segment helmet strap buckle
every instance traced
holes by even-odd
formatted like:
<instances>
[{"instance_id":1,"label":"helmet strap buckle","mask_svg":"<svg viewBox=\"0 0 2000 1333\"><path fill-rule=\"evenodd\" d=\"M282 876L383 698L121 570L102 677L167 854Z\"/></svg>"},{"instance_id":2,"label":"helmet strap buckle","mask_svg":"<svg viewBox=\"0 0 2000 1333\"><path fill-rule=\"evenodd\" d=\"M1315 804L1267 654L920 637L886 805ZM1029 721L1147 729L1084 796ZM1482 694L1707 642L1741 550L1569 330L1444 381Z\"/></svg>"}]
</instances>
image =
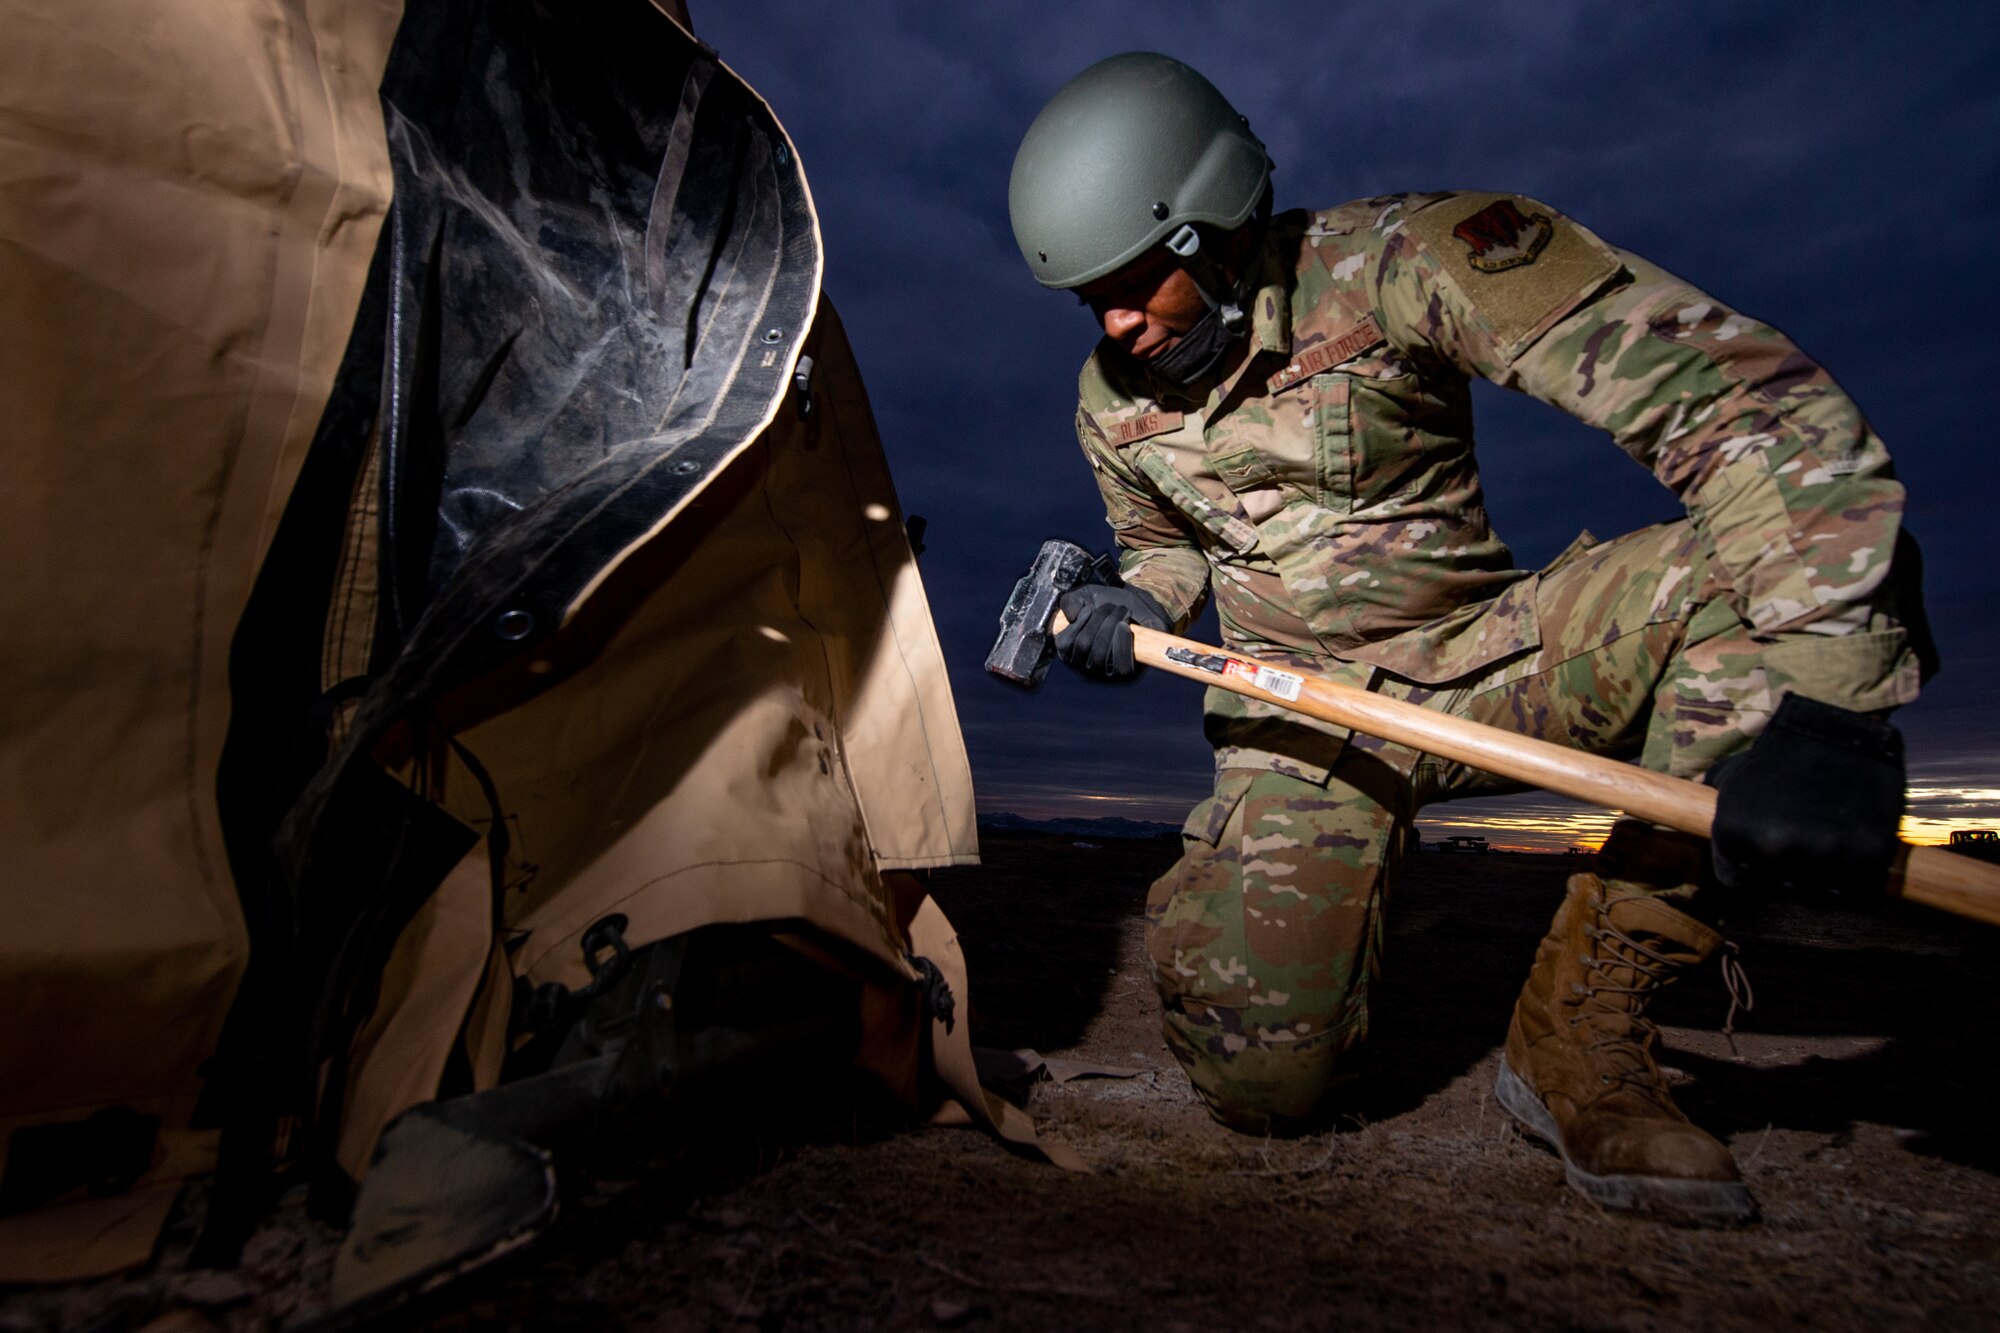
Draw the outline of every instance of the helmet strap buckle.
<instances>
[{"instance_id":1,"label":"helmet strap buckle","mask_svg":"<svg viewBox=\"0 0 2000 1333\"><path fill-rule=\"evenodd\" d=\"M1202 249L1200 235L1192 224L1184 224L1162 243L1193 281L1196 291L1209 311L1232 333L1241 329L1246 321L1242 288L1244 280L1232 281Z\"/></svg>"},{"instance_id":2,"label":"helmet strap buckle","mask_svg":"<svg viewBox=\"0 0 2000 1333\"><path fill-rule=\"evenodd\" d=\"M1184 223L1167 237L1163 244L1192 281L1208 311L1171 350L1153 360L1151 369L1169 381L1184 387L1211 373L1250 325L1248 314L1256 273L1256 253L1262 245L1270 214L1270 193L1267 189L1248 225L1254 228L1241 274L1232 279L1202 246L1199 232L1192 224Z\"/></svg>"}]
</instances>

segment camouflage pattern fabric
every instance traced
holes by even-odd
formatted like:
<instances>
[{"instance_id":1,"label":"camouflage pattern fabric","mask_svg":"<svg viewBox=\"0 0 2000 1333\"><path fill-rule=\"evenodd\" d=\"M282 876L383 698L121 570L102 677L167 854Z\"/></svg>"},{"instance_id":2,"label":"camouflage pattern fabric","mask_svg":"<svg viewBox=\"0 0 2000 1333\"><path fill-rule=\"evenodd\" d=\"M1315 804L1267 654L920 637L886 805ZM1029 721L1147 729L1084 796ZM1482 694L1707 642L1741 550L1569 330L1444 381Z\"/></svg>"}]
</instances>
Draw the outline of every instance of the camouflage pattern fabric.
<instances>
[{"instance_id":1,"label":"camouflage pattern fabric","mask_svg":"<svg viewBox=\"0 0 2000 1333\"><path fill-rule=\"evenodd\" d=\"M1886 710L1915 697L1919 667L1896 616L1890 570L1904 497L1883 447L1849 398L1786 338L1531 199L1495 194L1390 195L1272 221L1247 350L1206 381L1180 388L1154 376L1107 339L1082 371L1077 429L1121 551L1122 572L1184 625L1212 593L1228 647L1537 736L1689 777L1750 740L1786 689L1854 709ZM1403 831L1424 802L1495 789L1484 776L1214 690L1204 724L1218 757L1217 791L1188 820L1183 861L1153 889L1148 918L1169 1040L1218 1119L1258 1132L1318 1111L1367 1032L1367 983L1379 966L1384 885ZM1520 570L1489 526L1473 450L1470 381L1474 375L1532 395L1604 430L1684 501L1689 518L1600 546L1585 538L1539 575Z\"/></svg>"},{"instance_id":2,"label":"camouflage pattern fabric","mask_svg":"<svg viewBox=\"0 0 2000 1333\"><path fill-rule=\"evenodd\" d=\"M1260 742L1294 754L1320 749L1325 766L1284 758L1263 767L1222 767L1215 791L1186 821L1183 859L1153 887L1148 904L1149 943L1169 1044L1217 1119L1250 1133L1278 1132L1311 1124L1351 1073L1349 1056L1368 1034L1368 984L1380 973L1383 912L1393 863L1417 811L1428 802L1508 790L1501 779L1360 734L1330 755L1316 723L1288 714L1296 734L1279 718L1242 719L1231 725L1257 727ZM1439 687L1371 668L1372 687L1389 695L1592 753L1638 759L1648 767L1690 776L1755 738L1784 691L1797 688L1849 707L1875 710L1914 690L1915 662L1899 647L1903 633L1878 612L1852 637L1862 651L1828 653L1823 635L1758 635L1734 610L1718 562L1691 522L1677 520L1599 545L1585 535L1547 569L1513 585L1532 605L1540 635L1531 650ZM1692 894L1699 862L1647 865L1604 868L1629 892ZM1876 665L1885 652L1903 664L1885 680Z\"/></svg>"},{"instance_id":3,"label":"camouflage pattern fabric","mask_svg":"<svg viewBox=\"0 0 2000 1333\"><path fill-rule=\"evenodd\" d=\"M1254 308L1250 352L1224 374L1182 390L1156 378L1107 340L1083 369L1077 428L1120 546L1125 576L1185 623L1212 589L1229 646L1369 663L1427 683L1448 682L1534 645L1533 599L1508 596L1524 575L1489 525L1474 457L1469 380L1475 375L1530 394L1604 430L1682 499L1718 559L1732 605L1756 631L1845 635L1862 627L1888 571L1904 497L1882 445L1848 397L1786 338L1639 258L1615 249L1545 205L1511 195L1395 195L1274 219Z\"/></svg>"}]
</instances>

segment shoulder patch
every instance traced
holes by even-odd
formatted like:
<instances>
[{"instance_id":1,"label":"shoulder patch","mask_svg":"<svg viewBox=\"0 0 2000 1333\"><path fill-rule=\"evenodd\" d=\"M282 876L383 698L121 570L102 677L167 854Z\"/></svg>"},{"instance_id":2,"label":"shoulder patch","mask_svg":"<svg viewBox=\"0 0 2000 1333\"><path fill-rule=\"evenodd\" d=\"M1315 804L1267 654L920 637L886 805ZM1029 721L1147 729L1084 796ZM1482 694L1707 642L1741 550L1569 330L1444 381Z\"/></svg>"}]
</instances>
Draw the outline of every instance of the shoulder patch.
<instances>
[{"instance_id":1,"label":"shoulder patch","mask_svg":"<svg viewBox=\"0 0 2000 1333\"><path fill-rule=\"evenodd\" d=\"M1522 196L1480 193L1453 195L1410 216L1406 228L1447 271L1495 333L1501 354L1509 361L1620 270L1621 261L1615 252L1559 213Z\"/></svg>"},{"instance_id":2,"label":"shoulder patch","mask_svg":"<svg viewBox=\"0 0 2000 1333\"><path fill-rule=\"evenodd\" d=\"M1534 262L1546 248L1555 227L1546 212L1537 211L1524 215L1514 200L1501 198L1453 227L1452 235L1467 245L1467 263L1481 272L1498 273Z\"/></svg>"},{"instance_id":3,"label":"shoulder patch","mask_svg":"<svg viewBox=\"0 0 2000 1333\"><path fill-rule=\"evenodd\" d=\"M1384 334L1372 316L1365 316L1359 322L1333 337L1303 349L1283 368L1267 379L1267 392L1275 394L1305 379L1353 359L1384 340Z\"/></svg>"}]
</instances>

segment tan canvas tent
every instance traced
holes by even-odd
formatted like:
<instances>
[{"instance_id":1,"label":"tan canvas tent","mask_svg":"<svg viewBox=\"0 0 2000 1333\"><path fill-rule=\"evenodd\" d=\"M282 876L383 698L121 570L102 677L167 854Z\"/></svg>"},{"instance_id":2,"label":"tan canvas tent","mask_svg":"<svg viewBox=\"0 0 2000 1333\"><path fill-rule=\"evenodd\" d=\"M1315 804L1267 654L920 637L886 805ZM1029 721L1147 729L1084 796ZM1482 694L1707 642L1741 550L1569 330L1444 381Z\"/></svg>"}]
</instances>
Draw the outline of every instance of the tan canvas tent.
<instances>
[{"instance_id":1,"label":"tan canvas tent","mask_svg":"<svg viewBox=\"0 0 2000 1333\"><path fill-rule=\"evenodd\" d=\"M0 399L6 404L4 554L15 572L0 746L8 869L0 884L0 1280L60 1280L143 1261L180 1181L223 1163L207 1247L227 1258L279 1162L306 1166L336 1210L394 1116L443 1092L492 1096L571 1030L553 1067L584 1069L573 1035L645 978L721 976L659 944L738 924L842 987L854 1056L917 1104L921 1068L980 1119L1027 1140L1025 1121L977 1088L962 1023L944 1022L967 983L947 922L906 872L976 860L969 772L924 594L851 353L820 288L820 235L795 151L771 111L676 20L640 0L594 6L353 3L129 6L8 0L0 8ZM355 1294L385 1280L346 1269Z\"/></svg>"}]
</instances>

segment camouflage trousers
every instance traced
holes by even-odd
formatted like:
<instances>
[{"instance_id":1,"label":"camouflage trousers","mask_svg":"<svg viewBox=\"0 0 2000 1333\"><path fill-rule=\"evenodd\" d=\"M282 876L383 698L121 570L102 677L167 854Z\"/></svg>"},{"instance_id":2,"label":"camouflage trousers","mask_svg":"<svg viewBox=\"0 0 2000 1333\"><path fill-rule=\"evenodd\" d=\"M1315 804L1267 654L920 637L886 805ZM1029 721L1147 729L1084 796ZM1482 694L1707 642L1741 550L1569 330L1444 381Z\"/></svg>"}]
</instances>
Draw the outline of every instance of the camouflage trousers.
<instances>
[{"instance_id":1,"label":"camouflage trousers","mask_svg":"<svg viewBox=\"0 0 2000 1333\"><path fill-rule=\"evenodd\" d=\"M1305 1128L1328 1109L1369 1029L1369 984L1380 975L1388 884L1416 814L1428 802L1516 789L1490 775L1356 734L1325 764L1273 762L1266 768L1219 767L1214 794L1194 809L1183 831L1183 857L1148 896L1148 938L1168 1043L1217 1120L1250 1133ZM1677 521L1598 545L1579 543L1538 577L1539 646L1446 684L1421 684L1374 670L1369 688L1450 713L1593 753L1637 759L1648 769L1693 777L1758 734L1783 692L1796 691L1852 709L1882 710L1915 696L1917 667L1902 630L1885 614L1849 634L1755 637L1727 601L1689 524ZM1327 736L1319 729L1300 737L1299 753L1326 754ZM1260 749L1278 752L1270 716L1254 723ZM1675 875L1654 876L1648 891L1673 891ZM1210 738L1222 743L1230 729L1211 718ZM1329 663L1338 678L1353 664Z\"/></svg>"}]
</instances>

